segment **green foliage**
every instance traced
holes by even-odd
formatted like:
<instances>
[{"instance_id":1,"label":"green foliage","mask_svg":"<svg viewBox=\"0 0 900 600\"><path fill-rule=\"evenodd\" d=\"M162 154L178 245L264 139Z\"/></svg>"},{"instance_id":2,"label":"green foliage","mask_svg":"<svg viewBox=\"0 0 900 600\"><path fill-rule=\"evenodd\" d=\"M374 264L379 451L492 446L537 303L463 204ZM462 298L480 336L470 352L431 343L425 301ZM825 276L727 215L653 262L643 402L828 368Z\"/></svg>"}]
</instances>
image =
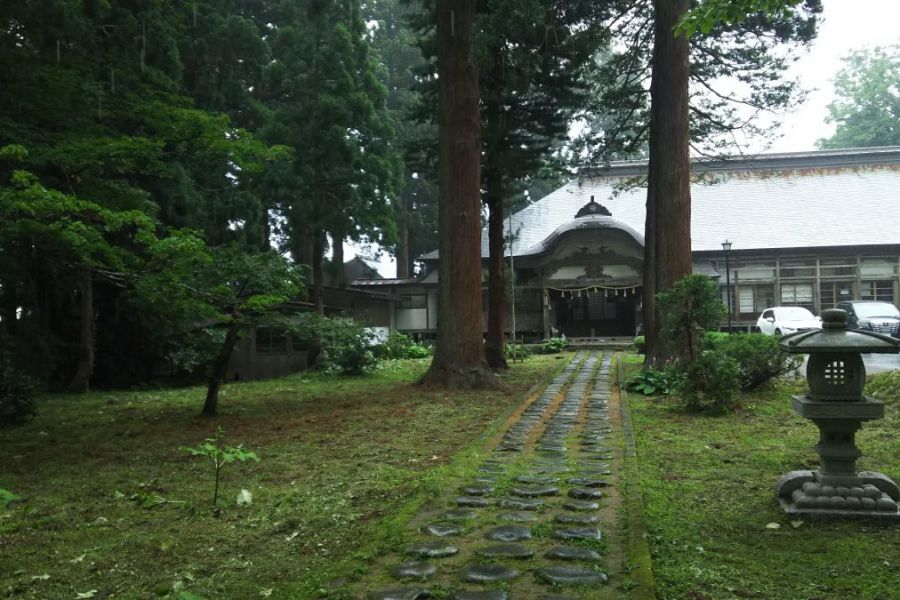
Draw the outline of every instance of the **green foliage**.
<instances>
[{"instance_id":1,"label":"green foliage","mask_svg":"<svg viewBox=\"0 0 900 600\"><path fill-rule=\"evenodd\" d=\"M0 488L0 507L5 509L12 503L20 498L14 494L10 491L2 488Z\"/></svg>"},{"instance_id":2,"label":"green foliage","mask_svg":"<svg viewBox=\"0 0 900 600\"><path fill-rule=\"evenodd\" d=\"M360 324L348 318L330 318L314 313L304 313L290 319L290 326L296 339L301 340L312 346L320 343L328 358L325 367L347 375L359 375L371 370L376 366L378 359L375 352L374 337Z\"/></svg>"},{"instance_id":3,"label":"green foliage","mask_svg":"<svg viewBox=\"0 0 900 600\"><path fill-rule=\"evenodd\" d=\"M416 343L407 335L395 330L390 332L389 336L385 342L375 347L377 358L396 359L410 359L426 358L431 355L430 349L426 346Z\"/></svg>"},{"instance_id":4,"label":"green foliage","mask_svg":"<svg viewBox=\"0 0 900 600\"><path fill-rule=\"evenodd\" d=\"M740 334L728 334L717 332L707 332L704 336L702 346L736 361L740 367L740 383L742 391L751 391L774 378L794 372L802 365L803 360L801 356L784 352L778 347L778 341L775 337L758 333Z\"/></svg>"},{"instance_id":5,"label":"green foliage","mask_svg":"<svg viewBox=\"0 0 900 600\"><path fill-rule=\"evenodd\" d=\"M672 289L659 293L657 299L661 320L660 341L668 347L676 351L680 358L691 361L698 354L698 337L701 332L717 327L726 312L726 308L719 298L717 284L705 275L688 275L676 282Z\"/></svg>"},{"instance_id":6,"label":"green foliage","mask_svg":"<svg viewBox=\"0 0 900 600\"><path fill-rule=\"evenodd\" d=\"M214 488L212 502L213 506L216 506L219 488L220 473L225 464L236 462L244 462L250 460L257 462L261 461L256 454L244 449L242 444L235 446L222 445L223 431L220 426L214 435L207 438L197 446L192 448L183 446L182 450L193 456L207 457L212 462L214 470Z\"/></svg>"},{"instance_id":7,"label":"green foliage","mask_svg":"<svg viewBox=\"0 0 900 600\"><path fill-rule=\"evenodd\" d=\"M804 0L703 0L684 15L675 32L691 37L698 29L703 33L708 35L717 24L739 24L758 14L776 15L783 19L789 17L792 8L800 4Z\"/></svg>"},{"instance_id":8,"label":"green foliage","mask_svg":"<svg viewBox=\"0 0 900 600\"><path fill-rule=\"evenodd\" d=\"M865 389L866 393L886 403L892 404L896 406L900 406L900 370L894 370L875 374L868 377Z\"/></svg>"},{"instance_id":9,"label":"green foliage","mask_svg":"<svg viewBox=\"0 0 900 600\"><path fill-rule=\"evenodd\" d=\"M34 397L35 383L31 377L24 373L20 366L16 364L7 348L0 346L0 426L21 423L36 414L36 406Z\"/></svg>"},{"instance_id":10,"label":"green foliage","mask_svg":"<svg viewBox=\"0 0 900 600\"><path fill-rule=\"evenodd\" d=\"M646 341L645 336L636 336L633 341L633 343L635 350L638 354L644 354L646 346Z\"/></svg>"},{"instance_id":11,"label":"green foliage","mask_svg":"<svg viewBox=\"0 0 900 600\"><path fill-rule=\"evenodd\" d=\"M564 336L551 337L543 341L541 347L541 353L546 354L559 354L567 348L569 344L568 339Z\"/></svg>"},{"instance_id":12,"label":"green foliage","mask_svg":"<svg viewBox=\"0 0 900 600\"><path fill-rule=\"evenodd\" d=\"M533 353L530 347L523 344L511 343L507 343L505 349L506 357L511 360L523 360L530 357Z\"/></svg>"},{"instance_id":13,"label":"green foliage","mask_svg":"<svg viewBox=\"0 0 900 600\"><path fill-rule=\"evenodd\" d=\"M730 408L738 396L741 383L741 368L737 361L714 350L703 350L692 360L677 363L674 368L676 379L675 391L684 403L689 410L713 409L720 410Z\"/></svg>"},{"instance_id":14,"label":"green foliage","mask_svg":"<svg viewBox=\"0 0 900 600\"><path fill-rule=\"evenodd\" d=\"M678 383L678 376L671 370L662 370L648 369L634 374L625 383L626 390L649 396L654 395L671 395L675 390Z\"/></svg>"},{"instance_id":15,"label":"green foliage","mask_svg":"<svg viewBox=\"0 0 900 600\"><path fill-rule=\"evenodd\" d=\"M836 124L836 130L830 138L819 140L818 145L822 148L843 148L900 145L900 45L885 47L853 51L845 58L843 67L836 75L834 84L836 98L829 104L827 121Z\"/></svg>"}]
</instances>

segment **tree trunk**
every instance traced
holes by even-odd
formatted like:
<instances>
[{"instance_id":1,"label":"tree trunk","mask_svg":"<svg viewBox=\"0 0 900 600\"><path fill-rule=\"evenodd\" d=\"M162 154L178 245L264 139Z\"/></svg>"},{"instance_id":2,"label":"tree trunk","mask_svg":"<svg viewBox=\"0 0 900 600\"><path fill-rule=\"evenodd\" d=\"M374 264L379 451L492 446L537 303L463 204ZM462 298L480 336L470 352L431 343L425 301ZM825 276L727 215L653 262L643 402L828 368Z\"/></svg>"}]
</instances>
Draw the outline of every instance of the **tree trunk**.
<instances>
[{"instance_id":1,"label":"tree trunk","mask_svg":"<svg viewBox=\"0 0 900 600\"><path fill-rule=\"evenodd\" d=\"M396 217L398 230L398 242L396 248L396 274L397 278L408 278L411 272L410 265L409 238L408 210L406 198L401 194L399 201L398 213Z\"/></svg>"},{"instance_id":2,"label":"tree trunk","mask_svg":"<svg viewBox=\"0 0 900 600\"><path fill-rule=\"evenodd\" d=\"M676 281L692 272L690 225L691 214L689 138L689 43L684 35L673 36L673 29L689 7L689 0L654 0L655 24L650 93L651 103L649 146L647 213L645 238L644 291L644 318L646 342L646 365L660 367L671 361L676 348L667 347L659 337L660 321L654 295L671 288Z\"/></svg>"},{"instance_id":3,"label":"tree trunk","mask_svg":"<svg viewBox=\"0 0 900 600\"><path fill-rule=\"evenodd\" d=\"M343 232L331 232L332 250L332 263L335 285L338 287L346 287L347 283L346 278L346 274L344 268L344 255L343 242L344 236Z\"/></svg>"},{"instance_id":4,"label":"tree trunk","mask_svg":"<svg viewBox=\"0 0 900 600\"><path fill-rule=\"evenodd\" d=\"M476 0L436 0L439 101L439 248L440 252L438 326L434 359L422 382L453 388L498 388L501 384L499 379L486 365L482 336L480 224L480 167L481 155L479 95L477 73L470 57Z\"/></svg>"},{"instance_id":5,"label":"tree trunk","mask_svg":"<svg viewBox=\"0 0 900 600\"><path fill-rule=\"evenodd\" d=\"M311 302L314 303L316 311L321 315L325 315L324 306L324 270L323 265L324 255L325 235L323 231L318 231L313 234L311 264L312 273Z\"/></svg>"},{"instance_id":6,"label":"tree trunk","mask_svg":"<svg viewBox=\"0 0 900 600\"><path fill-rule=\"evenodd\" d=\"M95 354L94 349L94 331L93 280L91 272L83 269L78 275L78 279L80 326L78 360L75 374L70 381L66 389L71 392L88 392L91 376L93 371Z\"/></svg>"},{"instance_id":7,"label":"tree trunk","mask_svg":"<svg viewBox=\"0 0 900 600\"><path fill-rule=\"evenodd\" d=\"M217 412L218 395L221 385L225 378L230 357L237 341L240 328L240 324L236 319L230 325L222 346L212 366L208 380L208 388L202 411L202 415L211 417L216 416Z\"/></svg>"},{"instance_id":8,"label":"tree trunk","mask_svg":"<svg viewBox=\"0 0 900 600\"><path fill-rule=\"evenodd\" d=\"M505 327L506 297L503 225L503 203L497 189L491 190L492 185L489 180L486 184L487 190L485 196L489 212L489 273L488 296L488 320L485 353L488 366L494 369L503 369L508 367L505 355Z\"/></svg>"}]
</instances>

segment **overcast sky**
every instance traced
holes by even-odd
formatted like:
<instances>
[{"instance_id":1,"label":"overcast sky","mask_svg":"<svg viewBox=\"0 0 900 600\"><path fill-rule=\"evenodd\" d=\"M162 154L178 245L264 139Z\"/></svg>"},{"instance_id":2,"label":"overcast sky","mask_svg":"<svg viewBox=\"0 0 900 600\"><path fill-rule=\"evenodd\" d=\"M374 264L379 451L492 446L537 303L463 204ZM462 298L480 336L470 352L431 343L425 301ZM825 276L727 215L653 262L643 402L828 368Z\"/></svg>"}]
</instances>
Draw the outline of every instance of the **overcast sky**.
<instances>
[{"instance_id":1,"label":"overcast sky","mask_svg":"<svg viewBox=\"0 0 900 600\"><path fill-rule=\"evenodd\" d=\"M780 130L783 135L768 147L768 152L797 152L814 150L817 139L830 136L834 127L826 123L827 107L833 96L833 78L842 65L841 59L853 50L900 43L900 0L823 0L824 12L818 35L806 54L796 64L792 70L792 76L798 78L802 86L810 92L805 103L794 113L782 116ZM393 259L383 252L380 261L373 264L384 277L394 277L396 273ZM355 248L345 244L345 259L349 260L357 253ZM764 147L757 145L751 150L762 151Z\"/></svg>"}]
</instances>

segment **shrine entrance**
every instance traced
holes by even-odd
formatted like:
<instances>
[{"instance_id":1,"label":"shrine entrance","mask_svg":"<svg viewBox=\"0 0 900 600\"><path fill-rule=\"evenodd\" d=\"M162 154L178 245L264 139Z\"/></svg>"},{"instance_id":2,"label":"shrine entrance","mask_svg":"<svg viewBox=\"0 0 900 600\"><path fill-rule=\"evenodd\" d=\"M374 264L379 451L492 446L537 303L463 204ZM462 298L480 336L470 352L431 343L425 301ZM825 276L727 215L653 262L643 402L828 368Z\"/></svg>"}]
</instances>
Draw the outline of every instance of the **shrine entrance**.
<instances>
[{"instance_id":1,"label":"shrine entrance","mask_svg":"<svg viewBox=\"0 0 900 600\"><path fill-rule=\"evenodd\" d=\"M635 288L621 289L594 288L578 290L560 290L548 289L549 302L555 315L555 330L568 337L595 337L634 336L636 329L636 316L637 308L640 304L640 290Z\"/></svg>"}]
</instances>

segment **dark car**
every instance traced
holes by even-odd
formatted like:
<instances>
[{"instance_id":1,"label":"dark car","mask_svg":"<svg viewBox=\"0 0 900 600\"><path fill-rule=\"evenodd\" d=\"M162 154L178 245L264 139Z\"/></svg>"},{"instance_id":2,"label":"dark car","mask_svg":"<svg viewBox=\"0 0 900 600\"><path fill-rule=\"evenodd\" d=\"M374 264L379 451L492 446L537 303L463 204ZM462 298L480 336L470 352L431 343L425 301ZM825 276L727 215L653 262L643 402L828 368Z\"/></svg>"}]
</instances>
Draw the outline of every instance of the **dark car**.
<instances>
[{"instance_id":1,"label":"dark car","mask_svg":"<svg viewBox=\"0 0 900 600\"><path fill-rule=\"evenodd\" d=\"M872 301L855 300L840 302L835 307L846 311L849 317L849 324L851 328L900 337L900 310L892 303L880 301Z\"/></svg>"}]
</instances>

